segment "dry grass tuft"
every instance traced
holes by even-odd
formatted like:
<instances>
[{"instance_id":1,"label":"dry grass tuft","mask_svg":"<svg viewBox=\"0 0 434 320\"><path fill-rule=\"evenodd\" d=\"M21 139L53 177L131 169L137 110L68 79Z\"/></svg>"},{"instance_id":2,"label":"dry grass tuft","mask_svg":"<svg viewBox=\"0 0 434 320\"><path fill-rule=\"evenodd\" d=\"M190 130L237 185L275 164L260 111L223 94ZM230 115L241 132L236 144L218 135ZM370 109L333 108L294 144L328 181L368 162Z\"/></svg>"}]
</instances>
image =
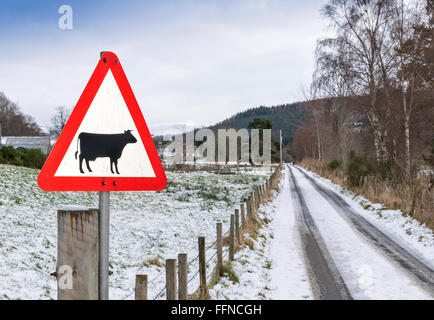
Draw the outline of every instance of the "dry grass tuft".
<instances>
[{"instance_id":1,"label":"dry grass tuft","mask_svg":"<svg viewBox=\"0 0 434 320\"><path fill-rule=\"evenodd\" d=\"M162 267L165 265L159 260L163 259L160 255L156 256L151 258L149 258L142 263L142 267L150 267L152 265L159 266L157 267Z\"/></svg>"}]
</instances>

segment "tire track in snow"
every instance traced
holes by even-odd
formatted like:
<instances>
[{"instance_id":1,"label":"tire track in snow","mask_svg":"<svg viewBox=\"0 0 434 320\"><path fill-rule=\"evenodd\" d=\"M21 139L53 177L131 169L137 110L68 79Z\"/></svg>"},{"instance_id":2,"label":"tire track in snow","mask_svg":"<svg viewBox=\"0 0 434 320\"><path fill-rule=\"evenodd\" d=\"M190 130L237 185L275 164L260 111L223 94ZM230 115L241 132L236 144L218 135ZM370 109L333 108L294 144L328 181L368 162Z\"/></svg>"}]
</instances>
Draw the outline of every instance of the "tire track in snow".
<instances>
[{"instance_id":1,"label":"tire track in snow","mask_svg":"<svg viewBox=\"0 0 434 320\"><path fill-rule=\"evenodd\" d=\"M432 299L431 295L411 276L361 233L343 216L337 212L335 207L317 191L309 180L298 170L292 170L300 190L304 196L306 203L322 237L337 267L354 299Z\"/></svg>"},{"instance_id":2,"label":"tire track in snow","mask_svg":"<svg viewBox=\"0 0 434 320\"><path fill-rule=\"evenodd\" d=\"M272 264L271 273L271 286L273 290L270 296L272 300L293 299L301 300L308 299L314 299L314 295L310 283L302 248L302 242L298 230L298 224L294 211L294 204L292 200L289 182L289 169L282 170L283 174L280 184L280 191L278 197L272 201L278 205L273 215L271 228L273 233L272 239L270 239Z\"/></svg>"},{"instance_id":3,"label":"tire track in snow","mask_svg":"<svg viewBox=\"0 0 434 320\"><path fill-rule=\"evenodd\" d=\"M434 296L434 270L416 257L410 252L402 247L373 225L352 209L348 203L336 193L321 186L311 177L299 168L295 167L306 177L317 191L335 208L337 212L353 225L358 231L381 250L421 284L430 294Z\"/></svg>"},{"instance_id":4,"label":"tire track in snow","mask_svg":"<svg viewBox=\"0 0 434 320\"><path fill-rule=\"evenodd\" d=\"M303 243L303 248L314 294L317 299L326 300L350 300L352 298L330 254L310 213L303 195L298 186L291 168L289 167L291 178L291 186L298 201L299 209L299 229Z\"/></svg>"}]
</instances>

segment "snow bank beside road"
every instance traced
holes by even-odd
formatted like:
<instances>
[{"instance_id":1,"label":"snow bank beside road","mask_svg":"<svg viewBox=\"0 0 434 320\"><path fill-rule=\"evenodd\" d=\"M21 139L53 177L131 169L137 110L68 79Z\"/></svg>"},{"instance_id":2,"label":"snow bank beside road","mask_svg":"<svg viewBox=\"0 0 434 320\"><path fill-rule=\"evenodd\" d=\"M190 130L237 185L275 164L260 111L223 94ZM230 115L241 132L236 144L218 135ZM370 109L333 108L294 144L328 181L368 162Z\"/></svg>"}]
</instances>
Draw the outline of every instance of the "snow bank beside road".
<instances>
[{"instance_id":1,"label":"snow bank beside road","mask_svg":"<svg viewBox=\"0 0 434 320\"><path fill-rule=\"evenodd\" d=\"M434 268L434 236L433 231L426 226L421 224L416 220L409 216L404 216L401 210L393 210L384 208L382 204L370 202L368 199L332 182L302 167L298 167L304 172L315 179L320 185L338 193L351 207L355 211L392 239L399 243L403 247L407 249L427 264Z\"/></svg>"},{"instance_id":2,"label":"snow bank beside road","mask_svg":"<svg viewBox=\"0 0 434 320\"><path fill-rule=\"evenodd\" d=\"M295 221L295 213L292 202L291 192L288 179L288 172L285 168L278 190L273 192L272 200L260 206L259 211L259 216L262 220L266 218L272 222L261 226L256 240L252 239L254 243L254 251L247 247L237 252L233 264L233 269L240 282L234 283L224 276L210 291L212 299L300 299L314 299L302 253L299 235Z\"/></svg>"},{"instance_id":3,"label":"snow bank beside road","mask_svg":"<svg viewBox=\"0 0 434 320\"><path fill-rule=\"evenodd\" d=\"M430 295L415 282L413 278L392 261L376 246L364 237L354 226L341 216L329 202L316 190L312 184L300 171L292 169L300 189L304 196L311 215L345 283L353 299L433 299Z\"/></svg>"}]
</instances>

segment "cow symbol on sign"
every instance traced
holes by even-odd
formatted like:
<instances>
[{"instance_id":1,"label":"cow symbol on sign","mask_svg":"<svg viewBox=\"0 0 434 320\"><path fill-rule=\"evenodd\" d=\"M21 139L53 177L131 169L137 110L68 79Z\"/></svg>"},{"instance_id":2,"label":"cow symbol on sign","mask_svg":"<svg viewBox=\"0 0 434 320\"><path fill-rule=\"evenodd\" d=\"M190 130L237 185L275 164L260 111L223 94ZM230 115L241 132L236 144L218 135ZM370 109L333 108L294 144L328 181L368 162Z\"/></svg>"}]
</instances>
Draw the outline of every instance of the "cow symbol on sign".
<instances>
[{"instance_id":1,"label":"cow symbol on sign","mask_svg":"<svg viewBox=\"0 0 434 320\"><path fill-rule=\"evenodd\" d=\"M115 167L116 174L120 174L118 168L118 161L122 155L123 150L128 143L136 143L137 139L131 134L131 130L127 130L120 134L102 134L83 132L79 134L77 142L77 150L75 153L75 159L77 159L78 152L78 145L80 142L79 168L81 173L86 173L83 171L82 164L83 160L85 160L88 171L92 173L92 171L89 165L89 161L94 161L98 158L103 157L110 157L110 170L114 175L113 166L114 163Z\"/></svg>"}]
</instances>

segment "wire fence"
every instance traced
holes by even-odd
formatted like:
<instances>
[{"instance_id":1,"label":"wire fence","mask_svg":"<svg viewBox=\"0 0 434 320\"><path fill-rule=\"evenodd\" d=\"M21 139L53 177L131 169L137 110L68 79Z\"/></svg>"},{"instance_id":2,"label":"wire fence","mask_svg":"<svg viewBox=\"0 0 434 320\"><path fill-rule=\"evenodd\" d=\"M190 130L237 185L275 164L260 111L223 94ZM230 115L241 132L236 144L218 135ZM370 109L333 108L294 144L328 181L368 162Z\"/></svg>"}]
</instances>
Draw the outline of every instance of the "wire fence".
<instances>
[{"instance_id":1,"label":"wire fence","mask_svg":"<svg viewBox=\"0 0 434 320\"><path fill-rule=\"evenodd\" d=\"M215 275L217 271L217 249L211 253L209 251L213 249L216 249L217 239L216 239L205 248L205 256L210 256L205 262L206 269L210 269L210 272L207 274L206 279L207 283L212 279L213 275ZM200 275L200 268L197 268L195 272L188 277L187 282L187 286ZM152 300L156 300L165 296L166 284L158 291L158 293L153 296ZM187 271L189 274L190 267L197 261L199 261L199 253L187 262ZM280 172L280 167L278 167L271 176L270 181L273 183L267 184L267 187L273 188L276 183L274 178L279 170ZM222 257L223 261L229 257L229 247L224 246L222 251ZM152 280L148 281L148 285L154 282L164 274L166 270L161 270ZM256 200L250 204L250 210L252 210L253 205L257 206L253 210L257 210L260 203ZM252 192L251 197L257 197L258 188ZM222 235L222 240L230 234L230 229ZM129 298L136 290L132 290L128 295L123 298L123 300ZM198 248L193 248L187 252L187 257L195 250ZM193 293L197 293L199 289L198 289ZM248 211L249 210L249 206L246 206ZM262 191L267 190L263 188ZM245 217L246 220L249 217Z\"/></svg>"},{"instance_id":2,"label":"wire fence","mask_svg":"<svg viewBox=\"0 0 434 320\"><path fill-rule=\"evenodd\" d=\"M166 289L166 284L161 289L151 300L156 300L159 298L163 297ZM199 268L190 277L187 281L187 285L191 283L199 274ZM209 266L211 261L216 260L217 253L216 250L206 262L206 265ZM217 242L217 239L206 247L205 252L208 253L212 249L213 249ZM199 253L187 263L188 269L196 260L197 262L199 258ZM216 268L216 263L212 267L212 272L209 273L207 277L207 281L209 281L215 272ZM151 280L147 282L150 284L157 279L163 274L165 273L165 269L158 274ZM225 237L230 234L230 230L229 230L221 236ZM130 296L134 293L134 289L132 292L127 295L124 299L128 298ZM187 255L195 250L197 250L194 248L188 251ZM229 253L228 252L223 257L227 257Z\"/></svg>"}]
</instances>

